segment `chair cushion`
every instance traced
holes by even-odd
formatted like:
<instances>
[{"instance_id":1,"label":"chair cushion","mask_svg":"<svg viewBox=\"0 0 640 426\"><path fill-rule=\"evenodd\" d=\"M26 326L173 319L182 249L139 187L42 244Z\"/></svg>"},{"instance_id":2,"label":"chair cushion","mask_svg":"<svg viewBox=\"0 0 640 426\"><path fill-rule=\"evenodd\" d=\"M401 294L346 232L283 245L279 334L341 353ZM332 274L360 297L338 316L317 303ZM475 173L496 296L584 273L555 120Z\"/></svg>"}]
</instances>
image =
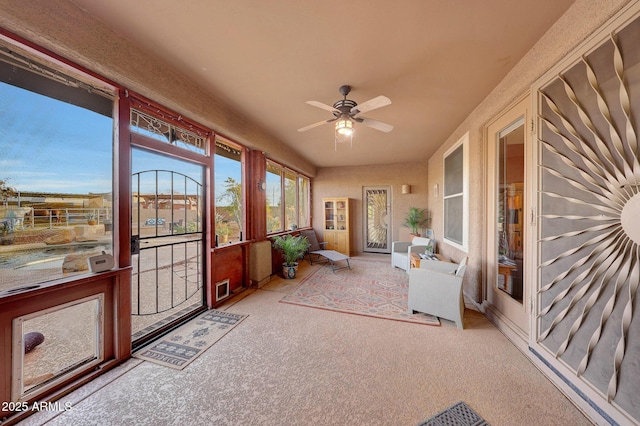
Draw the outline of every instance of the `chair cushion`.
<instances>
[{"instance_id":1,"label":"chair cushion","mask_svg":"<svg viewBox=\"0 0 640 426\"><path fill-rule=\"evenodd\" d=\"M308 249L309 252L312 252L321 250L321 248L314 230L301 230L300 233L302 236L306 237L310 245Z\"/></svg>"}]
</instances>

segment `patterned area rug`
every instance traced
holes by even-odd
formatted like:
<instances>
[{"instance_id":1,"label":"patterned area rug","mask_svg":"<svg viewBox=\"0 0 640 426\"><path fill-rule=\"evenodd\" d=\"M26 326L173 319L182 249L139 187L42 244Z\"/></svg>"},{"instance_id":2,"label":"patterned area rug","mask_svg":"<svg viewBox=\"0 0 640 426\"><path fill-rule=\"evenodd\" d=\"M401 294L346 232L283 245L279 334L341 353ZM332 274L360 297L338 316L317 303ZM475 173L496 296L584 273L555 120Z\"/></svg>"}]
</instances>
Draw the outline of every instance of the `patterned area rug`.
<instances>
[{"instance_id":1,"label":"patterned area rug","mask_svg":"<svg viewBox=\"0 0 640 426\"><path fill-rule=\"evenodd\" d=\"M209 310L148 346L133 354L134 357L176 369L182 370L189 364L242 321L247 316L215 310Z\"/></svg>"},{"instance_id":2,"label":"patterned area rug","mask_svg":"<svg viewBox=\"0 0 640 426\"><path fill-rule=\"evenodd\" d=\"M448 408L419 424L418 426L489 426L489 424L464 402L461 401Z\"/></svg>"},{"instance_id":3,"label":"patterned area rug","mask_svg":"<svg viewBox=\"0 0 640 426\"><path fill-rule=\"evenodd\" d=\"M404 270L393 268L388 262L370 261L351 259L351 270L343 270L333 273L330 267L325 266L320 268L302 280L301 284L290 294L283 298L280 302L367 316L436 326L440 325L440 321L435 317L427 314L410 314L407 307L408 275Z\"/></svg>"}]
</instances>

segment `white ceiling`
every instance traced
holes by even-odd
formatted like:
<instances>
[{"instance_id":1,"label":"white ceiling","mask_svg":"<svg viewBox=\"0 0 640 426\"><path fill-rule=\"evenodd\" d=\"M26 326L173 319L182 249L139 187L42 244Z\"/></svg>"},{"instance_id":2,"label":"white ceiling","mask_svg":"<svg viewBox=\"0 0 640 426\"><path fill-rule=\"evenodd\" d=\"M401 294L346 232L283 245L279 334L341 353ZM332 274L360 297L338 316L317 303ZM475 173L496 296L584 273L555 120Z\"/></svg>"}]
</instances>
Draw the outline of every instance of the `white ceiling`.
<instances>
[{"instance_id":1,"label":"white ceiling","mask_svg":"<svg viewBox=\"0 0 640 426\"><path fill-rule=\"evenodd\" d=\"M71 0L126 38L167 62L242 115L319 167L426 161L464 119L566 10L573 0L262 0ZM333 116L330 112L305 104L308 99L330 105L342 98L338 90L344 83L353 86L349 98L360 103L379 95L389 96L393 104L362 115L394 125L388 134L357 124L353 148L341 144L335 152L333 125L328 123L300 134L297 129Z\"/></svg>"}]
</instances>

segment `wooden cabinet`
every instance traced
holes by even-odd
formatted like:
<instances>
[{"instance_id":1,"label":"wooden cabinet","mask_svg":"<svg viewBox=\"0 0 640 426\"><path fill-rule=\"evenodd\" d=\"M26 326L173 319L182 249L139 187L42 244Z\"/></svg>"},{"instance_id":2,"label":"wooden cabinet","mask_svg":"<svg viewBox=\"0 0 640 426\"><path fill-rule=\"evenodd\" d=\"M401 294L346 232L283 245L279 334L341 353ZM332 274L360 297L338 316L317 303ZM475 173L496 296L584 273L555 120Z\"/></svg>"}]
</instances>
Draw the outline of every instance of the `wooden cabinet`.
<instances>
[{"instance_id":1,"label":"wooden cabinet","mask_svg":"<svg viewBox=\"0 0 640 426\"><path fill-rule=\"evenodd\" d=\"M324 233L323 238L326 243L326 250L334 250L350 257L350 235L351 231L350 220L350 202L349 198L323 198L324 214L323 220L324 228Z\"/></svg>"}]
</instances>

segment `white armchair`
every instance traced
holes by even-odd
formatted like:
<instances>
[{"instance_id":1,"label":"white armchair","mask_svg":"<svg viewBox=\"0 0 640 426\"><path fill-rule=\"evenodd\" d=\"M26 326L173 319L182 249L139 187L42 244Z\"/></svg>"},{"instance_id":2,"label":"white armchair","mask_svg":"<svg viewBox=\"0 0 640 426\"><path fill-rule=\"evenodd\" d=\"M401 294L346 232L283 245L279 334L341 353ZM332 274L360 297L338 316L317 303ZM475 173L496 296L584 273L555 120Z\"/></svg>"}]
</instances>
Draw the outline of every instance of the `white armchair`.
<instances>
[{"instance_id":1,"label":"white armchair","mask_svg":"<svg viewBox=\"0 0 640 426\"><path fill-rule=\"evenodd\" d=\"M400 241L392 242L392 266L401 268L408 271L410 268L410 261L411 253L424 253L428 245L430 244L431 240L427 238L416 237L410 242Z\"/></svg>"},{"instance_id":2,"label":"white armchair","mask_svg":"<svg viewBox=\"0 0 640 426\"><path fill-rule=\"evenodd\" d=\"M469 258L465 257L459 264L439 261L424 261L420 263L420 268L413 268L409 270L408 308L410 313L420 312L430 314L448 320L454 321L459 329L463 329L463 321L464 305L462 283L467 264Z\"/></svg>"}]
</instances>

